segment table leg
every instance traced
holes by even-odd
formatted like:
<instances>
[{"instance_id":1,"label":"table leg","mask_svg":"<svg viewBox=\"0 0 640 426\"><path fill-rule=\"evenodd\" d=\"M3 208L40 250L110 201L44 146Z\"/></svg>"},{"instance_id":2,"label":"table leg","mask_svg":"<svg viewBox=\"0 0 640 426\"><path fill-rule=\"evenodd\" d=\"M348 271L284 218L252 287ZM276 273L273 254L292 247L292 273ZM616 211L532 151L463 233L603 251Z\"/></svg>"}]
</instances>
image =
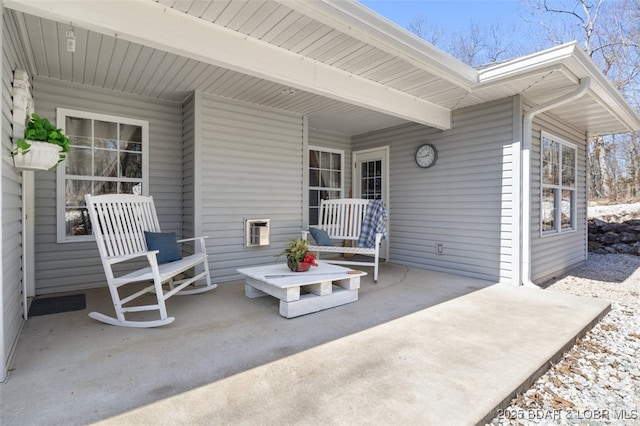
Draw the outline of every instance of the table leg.
<instances>
[{"instance_id":1,"label":"table leg","mask_svg":"<svg viewBox=\"0 0 640 426\"><path fill-rule=\"evenodd\" d=\"M281 299L279 309L280 315L286 318L291 318L335 307L354 302L358 300L358 290L349 290L341 288L337 288L330 294L319 296L311 293L302 295L299 300L288 302Z\"/></svg>"}]
</instances>

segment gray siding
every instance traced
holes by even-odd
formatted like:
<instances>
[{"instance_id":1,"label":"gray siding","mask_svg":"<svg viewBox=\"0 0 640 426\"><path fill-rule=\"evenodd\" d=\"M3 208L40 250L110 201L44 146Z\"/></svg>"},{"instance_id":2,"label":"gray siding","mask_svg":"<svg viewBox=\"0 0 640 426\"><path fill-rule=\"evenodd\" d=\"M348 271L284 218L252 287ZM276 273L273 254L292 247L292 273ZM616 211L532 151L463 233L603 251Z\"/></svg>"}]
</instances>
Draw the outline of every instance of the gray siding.
<instances>
[{"instance_id":1,"label":"gray siding","mask_svg":"<svg viewBox=\"0 0 640 426\"><path fill-rule=\"evenodd\" d=\"M553 275L566 270L586 260L588 251L586 236L587 230L586 157L587 156L585 135L578 130L573 129L550 114L542 114L534 120L533 127L531 159L532 163L531 168L532 173L531 184L531 279L535 282L540 282ZM577 209L576 231L541 237L540 232L540 209L541 193L540 160L540 134L541 130L577 145L577 185L578 191L576 195Z\"/></svg>"},{"instance_id":2,"label":"gray siding","mask_svg":"<svg viewBox=\"0 0 640 426\"><path fill-rule=\"evenodd\" d=\"M389 252L393 262L456 274L493 280L512 281L515 260L512 243L517 225L514 221L514 190L513 144L514 100L508 99L453 112L453 129L445 132L414 124L396 127L354 138L353 150L390 145L390 198L389 207L390 223ZM422 170L415 164L414 155L418 146L426 141L434 144L438 150L438 163L431 168ZM444 245L444 254L435 254L438 242Z\"/></svg>"},{"instance_id":3,"label":"gray siding","mask_svg":"<svg viewBox=\"0 0 640 426\"><path fill-rule=\"evenodd\" d=\"M224 281L240 278L235 268L274 262L276 254L280 252L288 239L297 237L302 228L303 152L303 118L298 115L209 96L204 96L202 100L202 157L195 160L201 163L194 167L202 169L202 218L203 234L208 236L207 245L214 281ZM271 246L246 248L244 244L244 219L271 219Z\"/></svg>"},{"instance_id":4,"label":"gray siding","mask_svg":"<svg viewBox=\"0 0 640 426\"><path fill-rule=\"evenodd\" d=\"M182 155L182 104L168 102L45 78L36 78L34 86L35 109L37 113L55 122L56 108L60 107L133 118L149 121L150 155L150 194L154 197L162 230L182 232L182 162L178 160ZM67 243L56 243L56 172L37 172L36 177L36 198L35 202L36 218L36 294L41 294L102 286L106 284L95 242Z\"/></svg>"},{"instance_id":5,"label":"gray siding","mask_svg":"<svg viewBox=\"0 0 640 426\"><path fill-rule=\"evenodd\" d=\"M0 373L0 382L4 378L23 323L22 262L22 204L21 175L13 166L13 160L9 153L12 148L12 92L13 70L18 69L28 70L25 58L20 54L22 47L17 37L17 31L13 13L5 9L3 13L2 53L2 118L1 131L2 157L0 167L2 179L2 198L1 202L2 226L2 237L0 241L2 249L2 273L0 293L1 313L2 313L0 334L2 347L0 353L2 360L2 369Z\"/></svg>"}]
</instances>

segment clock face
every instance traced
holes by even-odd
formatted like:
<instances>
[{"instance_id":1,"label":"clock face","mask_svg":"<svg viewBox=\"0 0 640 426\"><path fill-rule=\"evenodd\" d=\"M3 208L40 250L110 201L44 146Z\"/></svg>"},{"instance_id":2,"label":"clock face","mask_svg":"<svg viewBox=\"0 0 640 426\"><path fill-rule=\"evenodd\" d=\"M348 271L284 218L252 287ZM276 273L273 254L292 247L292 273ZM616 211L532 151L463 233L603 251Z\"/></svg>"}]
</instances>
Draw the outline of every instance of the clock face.
<instances>
[{"instance_id":1,"label":"clock face","mask_svg":"<svg viewBox=\"0 0 640 426\"><path fill-rule=\"evenodd\" d=\"M416 163L421 167L425 168L430 167L436 163L437 157L437 150L433 145L429 144L423 144L417 149L415 156Z\"/></svg>"}]
</instances>

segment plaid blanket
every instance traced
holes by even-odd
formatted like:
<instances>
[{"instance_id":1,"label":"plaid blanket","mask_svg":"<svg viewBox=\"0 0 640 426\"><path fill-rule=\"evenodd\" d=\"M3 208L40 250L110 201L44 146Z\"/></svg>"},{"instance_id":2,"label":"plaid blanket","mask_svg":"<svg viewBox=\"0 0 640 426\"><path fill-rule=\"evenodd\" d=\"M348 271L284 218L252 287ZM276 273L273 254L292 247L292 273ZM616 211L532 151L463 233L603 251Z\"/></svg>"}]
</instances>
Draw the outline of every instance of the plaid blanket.
<instances>
[{"instance_id":1,"label":"plaid blanket","mask_svg":"<svg viewBox=\"0 0 640 426\"><path fill-rule=\"evenodd\" d=\"M378 233L382 233L382 238L383 240L387 239L387 234L386 225L388 218L386 208L382 200L371 200L367 206L367 208L361 228L360 236L358 242L358 246L368 248L373 248L375 245L375 235Z\"/></svg>"}]
</instances>

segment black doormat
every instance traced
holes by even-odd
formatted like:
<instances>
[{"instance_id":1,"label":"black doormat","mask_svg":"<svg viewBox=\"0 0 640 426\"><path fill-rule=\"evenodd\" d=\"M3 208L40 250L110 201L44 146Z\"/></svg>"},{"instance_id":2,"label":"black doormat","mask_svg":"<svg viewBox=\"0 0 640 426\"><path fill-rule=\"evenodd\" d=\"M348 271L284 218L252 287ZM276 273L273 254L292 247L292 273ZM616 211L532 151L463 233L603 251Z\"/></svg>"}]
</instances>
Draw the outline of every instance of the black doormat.
<instances>
[{"instance_id":1,"label":"black doormat","mask_svg":"<svg viewBox=\"0 0 640 426\"><path fill-rule=\"evenodd\" d=\"M28 316L36 316L52 314L73 311L82 310L86 308L86 303L85 294L77 294L75 295L59 296L55 297L39 298L34 299L29 309Z\"/></svg>"}]
</instances>

